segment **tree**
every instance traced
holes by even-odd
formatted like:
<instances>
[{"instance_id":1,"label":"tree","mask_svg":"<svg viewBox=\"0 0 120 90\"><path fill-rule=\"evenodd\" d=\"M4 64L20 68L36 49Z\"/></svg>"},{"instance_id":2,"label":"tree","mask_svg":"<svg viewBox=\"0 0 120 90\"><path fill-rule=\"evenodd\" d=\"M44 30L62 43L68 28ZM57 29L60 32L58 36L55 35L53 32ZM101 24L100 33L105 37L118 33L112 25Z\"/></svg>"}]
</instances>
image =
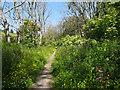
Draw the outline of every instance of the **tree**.
<instances>
[{"instance_id":1,"label":"tree","mask_svg":"<svg viewBox=\"0 0 120 90\"><path fill-rule=\"evenodd\" d=\"M115 2L115 3L111 5L116 9L117 14L118 12L116 21L117 22L116 25L116 27L118 31L118 36L120 40L120 0L119 2Z\"/></svg>"},{"instance_id":2,"label":"tree","mask_svg":"<svg viewBox=\"0 0 120 90\"><path fill-rule=\"evenodd\" d=\"M13 29L12 28L10 32L13 33Z\"/></svg>"},{"instance_id":3,"label":"tree","mask_svg":"<svg viewBox=\"0 0 120 90\"><path fill-rule=\"evenodd\" d=\"M19 31L17 33L17 40L19 44L20 42L20 38L21 26L21 21L19 11L18 13L19 9L17 8L15 8L15 11L17 16L19 28ZM16 7L17 6L17 2L14 2L14 7ZM20 3L19 1L18 3Z\"/></svg>"},{"instance_id":4,"label":"tree","mask_svg":"<svg viewBox=\"0 0 120 90\"><path fill-rule=\"evenodd\" d=\"M44 33L45 32L45 28L46 22L50 15L51 15L51 11L47 11L49 12L47 13L46 14L47 10L46 4L47 6L46 2L40 3L41 2L37 2L37 7L38 17L38 21L40 25L40 30L39 28L40 36L40 42L39 43L41 46L42 42L42 34L44 29Z\"/></svg>"},{"instance_id":5,"label":"tree","mask_svg":"<svg viewBox=\"0 0 120 90\"><path fill-rule=\"evenodd\" d=\"M7 22L7 18L6 20L5 15L3 11L1 1L0 4L0 13L2 17L4 23L3 26L5 30L6 40L9 44L10 43L9 30L9 26Z\"/></svg>"},{"instance_id":6,"label":"tree","mask_svg":"<svg viewBox=\"0 0 120 90\"><path fill-rule=\"evenodd\" d=\"M40 41L39 43L41 46L42 42L42 35L44 31L45 33L45 28L46 22L49 17L51 13L51 11L48 11L47 4L46 2L33 2L34 1L32 0L32 2L29 2L28 1L28 5L27 5L26 6L25 11L26 11L31 18L32 22L35 22L37 26L38 25L40 27L39 30L40 35L39 39ZM36 33L36 38L38 38L38 30ZM30 7L26 7L28 6L29 6Z\"/></svg>"},{"instance_id":7,"label":"tree","mask_svg":"<svg viewBox=\"0 0 120 90\"><path fill-rule=\"evenodd\" d=\"M35 39L36 30L37 32L39 27L35 24L35 21L34 24L31 20L25 19L24 21L24 25L21 26L21 43L24 44L28 45L29 47L37 45L36 46L38 45L38 39Z\"/></svg>"},{"instance_id":8,"label":"tree","mask_svg":"<svg viewBox=\"0 0 120 90\"><path fill-rule=\"evenodd\" d=\"M88 23L84 25L84 29L85 35L88 39L89 38L95 39L99 41L103 41L105 39L115 40L119 38L119 32L118 25L119 21L118 16L119 15L116 8L112 6L112 3L105 3L106 9L103 10L105 11L101 14L104 16L100 16L98 17L97 15L95 19L88 20ZM114 3L113 5L115 5Z\"/></svg>"},{"instance_id":9,"label":"tree","mask_svg":"<svg viewBox=\"0 0 120 90\"><path fill-rule=\"evenodd\" d=\"M9 13L9 12L15 8L19 7L25 3L25 1L20 4L15 6L8 10L8 8L6 12L3 12L3 8L4 9L3 7L2 9L2 5L0 1L0 13L3 20L3 23L2 24L5 30L6 37L6 41L10 43L9 29L9 26L14 27L14 26L10 24L12 23L8 23L7 18L6 19L5 14ZM10 16L12 15L8 15ZM6 7L6 4L5 5ZM3 6L4 7L4 4ZM10 18L11 18L12 17L10 17Z\"/></svg>"},{"instance_id":10,"label":"tree","mask_svg":"<svg viewBox=\"0 0 120 90\"><path fill-rule=\"evenodd\" d=\"M96 9L95 4L96 6L96 2L92 1L88 2L69 2L68 4L69 14L73 16L75 21L77 25L76 24L78 31L79 29L79 35L80 33L81 37L83 36L82 31L83 33L82 28L83 30L83 25L86 24L87 20L86 22L86 18L92 19L93 17L94 19Z\"/></svg>"},{"instance_id":11,"label":"tree","mask_svg":"<svg viewBox=\"0 0 120 90\"><path fill-rule=\"evenodd\" d=\"M65 37L68 33L70 36L73 35L80 34L82 37L81 32L82 26L81 28L82 22L82 17L81 19L79 18L78 20L77 16L74 15L74 16L69 17L64 20L63 25L63 31L64 29L63 34Z\"/></svg>"}]
</instances>

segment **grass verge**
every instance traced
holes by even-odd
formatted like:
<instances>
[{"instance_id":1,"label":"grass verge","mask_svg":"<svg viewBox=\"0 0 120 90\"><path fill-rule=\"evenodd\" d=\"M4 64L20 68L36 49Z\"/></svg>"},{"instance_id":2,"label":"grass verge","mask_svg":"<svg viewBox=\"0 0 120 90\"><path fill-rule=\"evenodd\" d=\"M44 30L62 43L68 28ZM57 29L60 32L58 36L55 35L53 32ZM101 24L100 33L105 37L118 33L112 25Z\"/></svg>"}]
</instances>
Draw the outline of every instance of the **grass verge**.
<instances>
[{"instance_id":1,"label":"grass verge","mask_svg":"<svg viewBox=\"0 0 120 90\"><path fill-rule=\"evenodd\" d=\"M36 77L42 68L46 63L49 57L53 52L54 51L54 47L46 47L42 46L37 48L29 48L19 45L15 43L14 44L2 43L2 71L3 69L2 73L2 77L3 81L2 79L3 88L27 88L33 84L34 82L35 84Z\"/></svg>"}]
</instances>

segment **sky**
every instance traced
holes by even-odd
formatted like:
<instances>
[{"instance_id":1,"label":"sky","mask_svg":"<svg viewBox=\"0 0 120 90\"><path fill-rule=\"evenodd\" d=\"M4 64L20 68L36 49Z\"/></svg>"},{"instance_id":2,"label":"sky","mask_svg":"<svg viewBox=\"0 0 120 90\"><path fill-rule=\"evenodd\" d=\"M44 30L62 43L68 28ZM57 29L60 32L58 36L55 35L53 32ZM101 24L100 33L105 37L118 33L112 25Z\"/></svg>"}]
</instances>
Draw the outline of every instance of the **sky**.
<instances>
[{"instance_id":1,"label":"sky","mask_svg":"<svg viewBox=\"0 0 120 90\"><path fill-rule=\"evenodd\" d=\"M51 22L52 22L53 26L57 25L59 22L60 21L64 18L64 16L68 15L66 14L67 8L67 4L64 2L48 2L48 8L51 9L52 9L52 13L49 19L47 20Z\"/></svg>"},{"instance_id":2,"label":"sky","mask_svg":"<svg viewBox=\"0 0 120 90\"><path fill-rule=\"evenodd\" d=\"M67 4L64 2L47 2L48 10L51 10L51 15L48 19L47 24L50 23L52 23L53 26L57 25L66 15L67 8ZM1 25L0 24L0 29L3 29ZM11 8L12 8L12 7L11 6ZM8 19L8 21L9 21L9 20ZM18 25L17 26L18 28Z\"/></svg>"}]
</instances>

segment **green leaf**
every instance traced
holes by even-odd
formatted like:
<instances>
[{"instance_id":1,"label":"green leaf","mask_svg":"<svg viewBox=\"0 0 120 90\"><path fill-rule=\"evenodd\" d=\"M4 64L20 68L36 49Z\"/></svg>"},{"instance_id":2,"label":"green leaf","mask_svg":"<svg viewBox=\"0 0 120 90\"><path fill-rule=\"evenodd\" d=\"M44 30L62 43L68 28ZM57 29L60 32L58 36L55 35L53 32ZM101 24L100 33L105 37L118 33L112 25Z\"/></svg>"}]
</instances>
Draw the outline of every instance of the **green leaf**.
<instances>
[{"instance_id":1,"label":"green leaf","mask_svg":"<svg viewBox=\"0 0 120 90\"><path fill-rule=\"evenodd\" d=\"M107 61L109 61L109 58L106 58Z\"/></svg>"}]
</instances>

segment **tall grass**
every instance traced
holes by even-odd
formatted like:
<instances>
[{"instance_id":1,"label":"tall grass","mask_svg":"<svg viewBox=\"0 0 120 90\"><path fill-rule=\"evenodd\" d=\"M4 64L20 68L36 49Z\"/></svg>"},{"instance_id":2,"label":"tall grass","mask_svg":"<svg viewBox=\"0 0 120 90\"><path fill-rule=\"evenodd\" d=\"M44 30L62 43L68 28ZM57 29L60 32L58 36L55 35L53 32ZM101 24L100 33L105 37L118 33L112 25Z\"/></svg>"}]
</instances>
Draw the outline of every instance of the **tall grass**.
<instances>
[{"instance_id":1,"label":"tall grass","mask_svg":"<svg viewBox=\"0 0 120 90\"><path fill-rule=\"evenodd\" d=\"M23 88L27 87L26 88L33 84L35 82L36 78L37 75L45 64L46 64L47 60L52 53L53 53L53 48L55 47L43 47L43 46L36 48L28 48L15 43L9 44L4 42L3 44L2 42L2 77L3 88Z\"/></svg>"}]
</instances>

